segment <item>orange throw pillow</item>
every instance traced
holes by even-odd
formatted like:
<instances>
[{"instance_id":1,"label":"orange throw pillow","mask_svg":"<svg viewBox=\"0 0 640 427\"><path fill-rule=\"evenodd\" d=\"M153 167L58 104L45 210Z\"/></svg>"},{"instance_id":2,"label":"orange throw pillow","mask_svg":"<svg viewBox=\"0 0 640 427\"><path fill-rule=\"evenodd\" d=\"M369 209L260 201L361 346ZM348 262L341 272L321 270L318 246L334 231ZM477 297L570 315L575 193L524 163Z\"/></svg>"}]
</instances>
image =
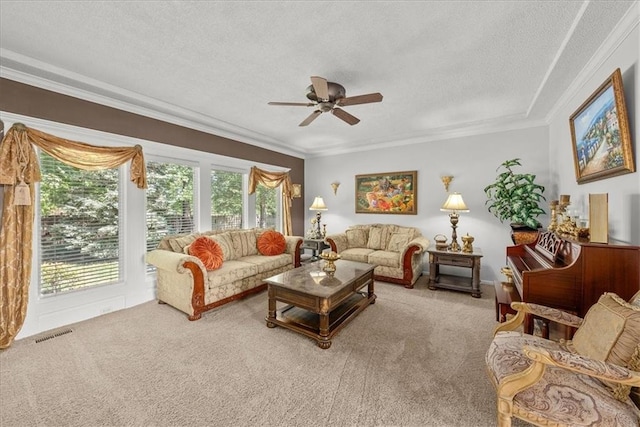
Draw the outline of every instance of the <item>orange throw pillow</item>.
<instances>
[{"instance_id":1,"label":"orange throw pillow","mask_svg":"<svg viewBox=\"0 0 640 427\"><path fill-rule=\"evenodd\" d=\"M189 254L198 258L202 261L207 270L215 270L221 267L223 263L223 251L217 242L207 237L199 237L189 246Z\"/></svg>"},{"instance_id":2,"label":"orange throw pillow","mask_svg":"<svg viewBox=\"0 0 640 427\"><path fill-rule=\"evenodd\" d=\"M277 255L284 253L286 246L286 241L283 235L279 232L272 230L268 230L261 234L257 241L257 247L259 251L262 255L270 256Z\"/></svg>"}]
</instances>

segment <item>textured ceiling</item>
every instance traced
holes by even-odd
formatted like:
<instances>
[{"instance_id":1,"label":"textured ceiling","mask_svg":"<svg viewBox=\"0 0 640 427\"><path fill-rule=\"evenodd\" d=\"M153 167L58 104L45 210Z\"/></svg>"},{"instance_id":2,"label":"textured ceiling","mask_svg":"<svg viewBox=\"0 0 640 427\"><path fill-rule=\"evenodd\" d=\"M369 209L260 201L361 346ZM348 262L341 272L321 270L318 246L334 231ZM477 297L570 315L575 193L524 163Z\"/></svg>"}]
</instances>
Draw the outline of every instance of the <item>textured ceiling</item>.
<instances>
[{"instance_id":1,"label":"textured ceiling","mask_svg":"<svg viewBox=\"0 0 640 427\"><path fill-rule=\"evenodd\" d=\"M260 1L244 2L118 1L0 1L0 76L29 82L28 75L63 85L70 95L108 99L123 108L166 119L300 157L342 152L393 144L431 140L462 132L470 133L541 122L623 16L638 2L518 1L379 2ZM329 114L323 114L306 128L297 125L314 110L309 107L267 106L268 101L306 102L305 91L313 74L344 85L348 96L379 92L385 97L381 103L343 107L362 121L352 127Z\"/></svg>"}]
</instances>

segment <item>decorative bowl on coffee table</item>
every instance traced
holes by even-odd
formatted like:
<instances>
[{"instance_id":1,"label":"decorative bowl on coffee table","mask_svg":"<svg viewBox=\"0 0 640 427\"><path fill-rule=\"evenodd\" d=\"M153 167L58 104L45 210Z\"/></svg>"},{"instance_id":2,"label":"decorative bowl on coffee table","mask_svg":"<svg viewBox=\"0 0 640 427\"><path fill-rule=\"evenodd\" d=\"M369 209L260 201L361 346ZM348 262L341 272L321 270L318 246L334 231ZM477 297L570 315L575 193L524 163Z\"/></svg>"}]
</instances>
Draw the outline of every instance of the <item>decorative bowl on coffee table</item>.
<instances>
[{"instance_id":1,"label":"decorative bowl on coffee table","mask_svg":"<svg viewBox=\"0 0 640 427\"><path fill-rule=\"evenodd\" d=\"M340 255L333 251L329 252L322 252L319 256L326 261L323 267L323 271L327 272L329 274L333 274L336 270L335 261L340 259Z\"/></svg>"}]
</instances>

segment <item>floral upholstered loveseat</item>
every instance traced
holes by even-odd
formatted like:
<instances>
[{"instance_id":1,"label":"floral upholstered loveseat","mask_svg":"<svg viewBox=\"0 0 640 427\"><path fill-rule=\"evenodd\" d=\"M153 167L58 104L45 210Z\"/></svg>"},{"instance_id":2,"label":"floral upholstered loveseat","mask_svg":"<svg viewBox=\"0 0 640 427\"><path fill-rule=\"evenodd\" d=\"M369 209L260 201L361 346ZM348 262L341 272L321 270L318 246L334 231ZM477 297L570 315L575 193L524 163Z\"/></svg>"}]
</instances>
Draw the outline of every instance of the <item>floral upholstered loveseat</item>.
<instances>
[{"instance_id":1,"label":"floral upholstered loveseat","mask_svg":"<svg viewBox=\"0 0 640 427\"><path fill-rule=\"evenodd\" d=\"M259 247L266 237L276 232L264 229L233 229L231 230L216 230L200 233L167 236L161 240L157 248L147 253L145 261L157 268L157 298L160 303L166 303L188 314L189 320L197 320L206 311L229 302L266 289L263 279L300 266L300 249L303 239L298 236L280 236L282 240L283 252L276 255L263 255ZM191 245L209 242L219 251L220 258L213 270L204 266L208 259L192 255Z\"/></svg>"},{"instance_id":2,"label":"floral upholstered loveseat","mask_svg":"<svg viewBox=\"0 0 640 427\"><path fill-rule=\"evenodd\" d=\"M423 272L423 254L429 246L429 240L422 236L421 232L418 228L387 224L352 225L345 232L326 236L325 240L331 246L331 250L337 252L343 259L368 263L376 266L374 270L374 278L377 280L400 284L410 289Z\"/></svg>"}]
</instances>

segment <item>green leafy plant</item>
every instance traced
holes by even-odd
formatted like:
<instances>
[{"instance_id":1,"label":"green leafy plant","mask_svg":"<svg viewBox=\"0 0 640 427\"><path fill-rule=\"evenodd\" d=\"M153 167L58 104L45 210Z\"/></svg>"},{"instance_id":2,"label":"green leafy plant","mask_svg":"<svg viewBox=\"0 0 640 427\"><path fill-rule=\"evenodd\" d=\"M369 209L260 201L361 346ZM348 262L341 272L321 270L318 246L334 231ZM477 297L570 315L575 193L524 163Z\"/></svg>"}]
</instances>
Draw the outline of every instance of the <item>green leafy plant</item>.
<instances>
[{"instance_id":1,"label":"green leafy plant","mask_svg":"<svg viewBox=\"0 0 640 427\"><path fill-rule=\"evenodd\" d=\"M512 169L517 166L521 166L520 158L504 161L497 169L497 171L503 170L496 178L495 182L485 187L484 191L488 199L485 204L490 212L503 222L507 220L514 226L525 226L536 229L542 226L536 218L546 212L539 205L542 200L546 200L543 194L545 187L535 183L536 174L516 173Z\"/></svg>"}]
</instances>

